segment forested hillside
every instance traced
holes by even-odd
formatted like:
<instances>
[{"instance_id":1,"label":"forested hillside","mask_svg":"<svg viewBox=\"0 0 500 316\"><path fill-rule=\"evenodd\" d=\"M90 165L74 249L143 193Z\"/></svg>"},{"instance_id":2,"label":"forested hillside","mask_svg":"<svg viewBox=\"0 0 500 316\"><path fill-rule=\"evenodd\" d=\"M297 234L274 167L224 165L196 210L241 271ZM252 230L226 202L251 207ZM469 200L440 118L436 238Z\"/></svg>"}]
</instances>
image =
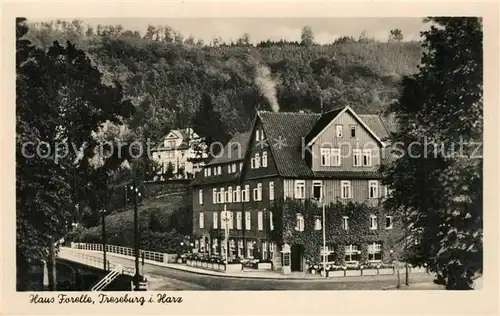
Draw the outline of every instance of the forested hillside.
<instances>
[{"instance_id":1,"label":"forested hillside","mask_svg":"<svg viewBox=\"0 0 500 316\"><path fill-rule=\"evenodd\" d=\"M145 34L124 29L120 26L100 26L95 30L79 21L68 22L54 21L50 23L32 24L26 37L36 45L48 48L54 40L62 41L69 40L88 53L93 61L104 74L107 82L120 84L136 106L137 112L128 122L133 132L156 140L172 128L181 128L190 125L202 131L211 130L195 119L204 94L209 96L210 105L221 124L220 130L211 139L225 141L231 134L248 129L256 109L291 111L301 110L319 112L323 104L325 110L340 104L348 104L360 112L379 112L385 109L390 102L399 96L399 83L402 75L416 72L421 57L421 48L419 42L403 42L401 33L389 42L378 42L360 35L359 39L341 38L328 45L316 45L311 34L301 42L263 42L250 46L248 34L244 34L236 43L223 43L214 35L214 40L207 45L190 37L186 39L178 32L168 27L150 27Z\"/></svg>"}]
</instances>

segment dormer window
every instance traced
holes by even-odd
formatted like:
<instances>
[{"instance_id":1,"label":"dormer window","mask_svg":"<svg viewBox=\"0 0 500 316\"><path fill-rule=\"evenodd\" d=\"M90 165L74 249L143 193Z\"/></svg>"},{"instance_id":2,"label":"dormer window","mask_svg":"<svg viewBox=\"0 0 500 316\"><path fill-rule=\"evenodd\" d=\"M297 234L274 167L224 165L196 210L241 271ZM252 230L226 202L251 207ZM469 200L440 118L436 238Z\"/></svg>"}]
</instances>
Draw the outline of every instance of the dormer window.
<instances>
[{"instance_id":1,"label":"dormer window","mask_svg":"<svg viewBox=\"0 0 500 316\"><path fill-rule=\"evenodd\" d=\"M174 148L175 146L175 140L166 140L165 145L168 148Z\"/></svg>"}]
</instances>

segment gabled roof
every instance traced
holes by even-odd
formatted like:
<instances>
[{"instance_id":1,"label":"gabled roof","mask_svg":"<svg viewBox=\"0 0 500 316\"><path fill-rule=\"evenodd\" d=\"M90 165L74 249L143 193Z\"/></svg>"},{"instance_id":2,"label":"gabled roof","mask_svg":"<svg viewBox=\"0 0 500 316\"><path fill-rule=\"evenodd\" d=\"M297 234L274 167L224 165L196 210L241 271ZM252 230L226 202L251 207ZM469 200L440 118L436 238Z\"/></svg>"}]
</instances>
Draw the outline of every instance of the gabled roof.
<instances>
[{"instance_id":1,"label":"gabled roof","mask_svg":"<svg viewBox=\"0 0 500 316\"><path fill-rule=\"evenodd\" d=\"M187 128L183 129L176 129L170 130L168 134L161 138L161 141L157 144L152 151L161 151L178 150L187 149L191 146L190 142L197 137L198 137L192 128ZM177 140L179 137L182 141L180 144L173 148L165 147L164 141L170 134L173 134Z\"/></svg>"},{"instance_id":2,"label":"gabled roof","mask_svg":"<svg viewBox=\"0 0 500 316\"><path fill-rule=\"evenodd\" d=\"M369 126L372 131L378 135L381 140L387 139L389 137L389 133L382 119L379 115L373 114L359 114L359 117Z\"/></svg>"},{"instance_id":3,"label":"gabled roof","mask_svg":"<svg viewBox=\"0 0 500 316\"><path fill-rule=\"evenodd\" d=\"M305 143L307 146L311 145L320 134L332 124L336 117L345 112L350 112L353 117L383 146L385 145L382 141L379 135L370 128L360 117L357 113L348 106L342 106L344 107L336 108L323 114L314 127L311 131L307 134Z\"/></svg>"},{"instance_id":4,"label":"gabled roof","mask_svg":"<svg viewBox=\"0 0 500 316\"><path fill-rule=\"evenodd\" d=\"M320 117L320 114L310 113L282 112L274 113L276 112L259 111L258 114L261 120L266 137L279 174L285 177L313 176L313 172L301 155L302 141L302 137L310 131Z\"/></svg>"},{"instance_id":5,"label":"gabled roof","mask_svg":"<svg viewBox=\"0 0 500 316\"><path fill-rule=\"evenodd\" d=\"M240 161L244 159L245 154L248 148L248 145L250 140L251 132L247 132L239 133L233 136L229 142L225 145L222 152L216 157L206 164L207 166L220 164Z\"/></svg>"}]
</instances>

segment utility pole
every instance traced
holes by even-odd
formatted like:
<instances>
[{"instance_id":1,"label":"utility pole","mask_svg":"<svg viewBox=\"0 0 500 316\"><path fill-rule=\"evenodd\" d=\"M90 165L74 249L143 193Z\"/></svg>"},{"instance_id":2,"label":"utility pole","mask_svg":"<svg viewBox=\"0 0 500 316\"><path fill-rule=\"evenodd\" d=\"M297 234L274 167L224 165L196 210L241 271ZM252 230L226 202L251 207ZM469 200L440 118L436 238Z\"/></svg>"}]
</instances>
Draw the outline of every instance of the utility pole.
<instances>
[{"instance_id":1,"label":"utility pole","mask_svg":"<svg viewBox=\"0 0 500 316\"><path fill-rule=\"evenodd\" d=\"M104 271L107 271L107 267L106 252L106 234L105 221L106 209L102 209L101 211L100 209L102 224L102 235L103 253L103 261Z\"/></svg>"}]
</instances>

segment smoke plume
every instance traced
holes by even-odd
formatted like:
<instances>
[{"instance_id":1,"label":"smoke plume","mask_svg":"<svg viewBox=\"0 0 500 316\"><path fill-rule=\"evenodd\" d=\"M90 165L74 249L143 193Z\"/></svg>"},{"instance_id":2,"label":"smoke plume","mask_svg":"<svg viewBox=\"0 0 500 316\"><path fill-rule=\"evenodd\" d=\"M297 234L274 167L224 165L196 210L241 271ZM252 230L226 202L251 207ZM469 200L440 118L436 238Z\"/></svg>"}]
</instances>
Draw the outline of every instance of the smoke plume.
<instances>
[{"instance_id":1,"label":"smoke plume","mask_svg":"<svg viewBox=\"0 0 500 316\"><path fill-rule=\"evenodd\" d=\"M272 78L270 69L266 66L260 64L256 66L255 75L255 83L259 89L262 95L267 99L270 104L273 111L275 112L279 112L279 106L277 96L277 91L276 87L277 83L275 79Z\"/></svg>"}]
</instances>

